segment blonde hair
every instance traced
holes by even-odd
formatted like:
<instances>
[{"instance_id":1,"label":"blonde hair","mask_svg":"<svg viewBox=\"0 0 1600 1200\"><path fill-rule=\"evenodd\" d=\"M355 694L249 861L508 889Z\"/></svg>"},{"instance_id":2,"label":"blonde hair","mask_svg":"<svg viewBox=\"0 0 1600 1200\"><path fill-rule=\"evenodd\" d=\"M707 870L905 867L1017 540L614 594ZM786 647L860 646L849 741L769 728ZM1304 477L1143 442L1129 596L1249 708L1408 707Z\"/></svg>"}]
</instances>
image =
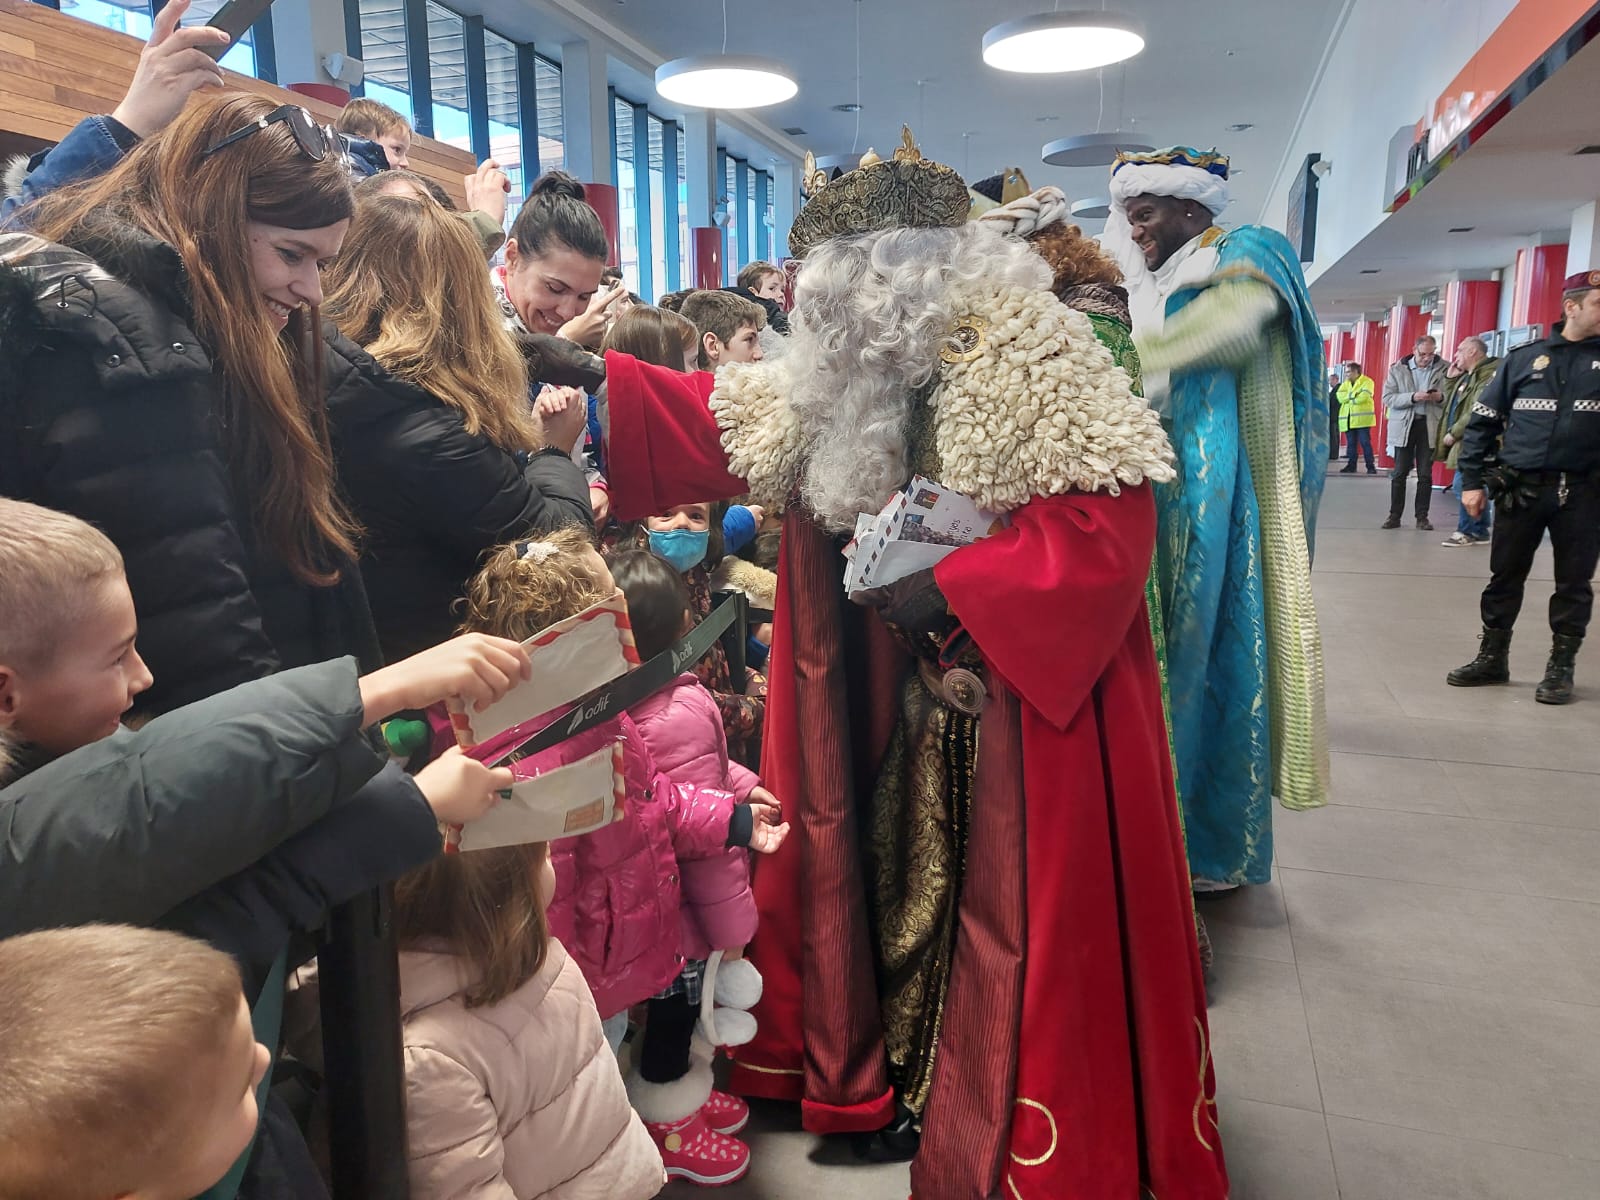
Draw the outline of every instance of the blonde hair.
<instances>
[{"instance_id":1,"label":"blonde hair","mask_svg":"<svg viewBox=\"0 0 1600 1200\"><path fill-rule=\"evenodd\" d=\"M409 137L413 132L409 122L399 111L378 101L364 97L351 99L342 109L334 125L338 132L370 140L389 135L403 133Z\"/></svg>"},{"instance_id":2,"label":"blonde hair","mask_svg":"<svg viewBox=\"0 0 1600 1200\"><path fill-rule=\"evenodd\" d=\"M680 309L681 315L695 324L700 335L713 332L723 344L730 343L745 326L752 326L758 331L766 327L766 310L754 300L728 291L696 291L684 300ZM699 355L699 365L703 368L710 365L702 345Z\"/></svg>"},{"instance_id":3,"label":"blonde hair","mask_svg":"<svg viewBox=\"0 0 1600 1200\"><path fill-rule=\"evenodd\" d=\"M572 526L539 538L537 544L554 547L555 554L526 555L527 542L508 545L491 552L482 569L467 585L465 615L459 631L484 633L521 641L613 594L614 585L593 575L581 555L594 547L587 533Z\"/></svg>"},{"instance_id":4,"label":"blonde hair","mask_svg":"<svg viewBox=\"0 0 1600 1200\"><path fill-rule=\"evenodd\" d=\"M498 307L480 246L463 222L432 201L395 196L378 196L361 203L342 251L327 275L328 294L322 307L343 334L361 345L394 376L417 386L459 411L467 432L484 436L507 452L531 448L538 440L529 405L527 367Z\"/></svg>"},{"instance_id":5,"label":"blonde hair","mask_svg":"<svg viewBox=\"0 0 1600 1200\"><path fill-rule=\"evenodd\" d=\"M437 950L442 946L471 964L473 981L464 994L466 1008L493 1005L513 994L539 971L547 958L549 934L539 886L539 871L549 848L544 842L438 856L427 865L400 878L394 889L394 918L398 942L402 949Z\"/></svg>"},{"instance_id":6,"label":"blonde hair","mask_svg":"<svg viewBox=\"0 0 1600 1200\"><path fill-rule=\"evenodd\" d=\"M602 342L602 351L615 350L645 362L677 370L683 369L685 354L696 349L700 334L693 322L677 313L658 307L639 305L626 310L611 326Z\"/></svg>"},{"instance_id":7,"label":"blonde hair","mask_svg":"<svg viewBox=\"0 0 1600 1200\"><path fill-rule=\"evenodd\" d=\"M46 666L82 615L95 583L124 571L121 553L105 534L77 517L23 501L0 497L0 663L36 667Z\"/></svg>"},{"instance_id":8,"label":"blonde hair","mask_svg":"<svg viewBox=\"0 0 1600 1200\"><path fill-rule=\"evenodd\" d=\"M177 1165L174 1160L215 1099L211 1087L196 1086L220 1066L238 1017L242 992L239 971L230 957L195 940L167 932L106 925L42 931L0 941L0 1168L6 1200L102 1200L155 1185Z\"/></svg>"}]
</instances>

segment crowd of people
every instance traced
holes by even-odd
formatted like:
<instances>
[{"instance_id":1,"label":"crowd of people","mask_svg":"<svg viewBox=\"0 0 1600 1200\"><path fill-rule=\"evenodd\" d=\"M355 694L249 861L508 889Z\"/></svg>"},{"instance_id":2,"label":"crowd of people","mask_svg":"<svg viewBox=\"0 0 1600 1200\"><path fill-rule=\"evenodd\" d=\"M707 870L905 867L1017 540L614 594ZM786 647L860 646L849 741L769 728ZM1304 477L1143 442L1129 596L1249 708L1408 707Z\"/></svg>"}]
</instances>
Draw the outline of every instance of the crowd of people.
<instances>
[{"instance_id":1,"label":"crowd of people","mask_svg":"<svg viewBox=\"0 0 1600 1200\"><path fill-rule=\"evenodd\" d=\"M1522 467L1529 496L1499 512L1483 654L1451 683L1499 683L1528 559L1547 526L1558 539L1557 651L1582 638L1597 544L1592 485L1530 458L1549 405L1527 402L1550 360L1517 357L1515 379L1471 337L1447 365L1427 338L1377 386L1354 362L1329 390L1319 331L1294 251L1271 229L1218 225L1229 203L1227 156L1186 147L1118 156L1106 235L1082 236L1059 189L1029 190L1017 169L971 185L914 146L829 174L809 166L789 245L798 269L751 263L730 287L631 295L581 183L557 171L537 179L507 229L508 176L492 159L463 180L466 206L411 167L405 117L362 99L325 127L301 107L227 90L176 0L163 9L126 100L26 165L0 215L0 1196L233 1200L326 1196L340 1152L328 1094L352 1061L337 1023L336 910L370 896L395 943L381 966L403 1101L405 1174L412 1197L652 1197L672 1178L717 1186L748 1172L747 1097L797 1101L808 1130L850 1137L861 1158L910 1160L915 1195L1223 1199L1228 1193L1206 1010L1207 941L1194 903L1270 877L1273 807L1317 808L1330 792L1320 633L1309 579L1334 406L1354 473L1385 405L1397 526L1411 468L1426 529L1433 459L1460 467L1460 546L1489 537L1485 473ZM507 760L462 751L459 729L532 678L534 642L616 604L649 692ZM964 496L992 519L985 534L921 570L847 597L842 553L917 474ZM471 849L471 831L520 786L579 768L613 746L615 821L553 840ZM1600 332L1600 275L1569 300L1570 335Z\"/></svg>"}]
</instances>

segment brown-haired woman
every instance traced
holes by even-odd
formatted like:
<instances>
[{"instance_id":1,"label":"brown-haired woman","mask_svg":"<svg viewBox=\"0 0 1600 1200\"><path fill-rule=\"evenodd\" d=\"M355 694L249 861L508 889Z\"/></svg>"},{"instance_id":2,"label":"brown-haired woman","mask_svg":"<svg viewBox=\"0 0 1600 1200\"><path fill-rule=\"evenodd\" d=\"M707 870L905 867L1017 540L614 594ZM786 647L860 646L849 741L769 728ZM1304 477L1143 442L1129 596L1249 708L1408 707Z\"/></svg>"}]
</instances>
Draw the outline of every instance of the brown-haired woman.
<instances>
[{"instance_id":1,"label":"brown-haired woman","mask_svg":"<svg viewBox=\"0 0 1600 1200\"><path fill-rule=\"evenodd\" d=\"M528 374L516 342L502 321L478 245L463 223L431 201L383 195L362 203L340 258L328 272L326 313L338 330L329 334L330 388L328 403L340 486L365 530L361 562L381 645L386 657L402 657L450 637L456 622L452 609L486 549L567 525L591 527L593 517L585 475L568 454L582 429L580 407L562 429L555 420L542 429L528 411Z\"/></svg>"},{"instance_id":2,"label":"brown-haired woman","mask_svg":"<svg viewBox=\"0 0 1600 1200\"><path fill-rule=\"evenodd\" d=\"M397 883L393 916L398 940L406 1071L410 1193L414 1200L493 1194L523 1200L551 1196L598 1196L643 1200L658 1194L665 1177L661 1159L629 1100L588 985L560 942L549 936L544 912L554 893L556 879L543 843L442 856Z\"/></svg>"},{"instance_id":3,"label":"brown-haired woman","mask_svg":"<svg viewBox=\"0 0 1600 1200\"><path fill-rule=\"evenodd\" d=\"M376 649L354 562L354 525L337 498L322 405L315 312L322 296L319 271L339 250L354 207L347 172L324 132L300 109L250 95L224 94L195 101L166 130L142 143L108 174L35 200L21 215L31 233L0 233L0 481L8 494L74 513L103 529L121 549L140 618L140 649L156 679L137 705L141 713L162 711L280 669L354 652L375 667Z\"/></svg>"},{"instance_id":4,"label":"brown-haired woman","mask_svg":"<svg viewBox=\"0 0 1600 1200\"><path fill-rule=\"evenodd\" d=\"M494 272L505 316L514 327L538 334L556 334L585 346L596 346L605 330L610 308L628 294L625 283L602 289L601 278L611 247L596 212L586 204L583 186L565 172L551 171L539 177L518 214L505 247L505 266Z\"/></svg>"}]
</instances>

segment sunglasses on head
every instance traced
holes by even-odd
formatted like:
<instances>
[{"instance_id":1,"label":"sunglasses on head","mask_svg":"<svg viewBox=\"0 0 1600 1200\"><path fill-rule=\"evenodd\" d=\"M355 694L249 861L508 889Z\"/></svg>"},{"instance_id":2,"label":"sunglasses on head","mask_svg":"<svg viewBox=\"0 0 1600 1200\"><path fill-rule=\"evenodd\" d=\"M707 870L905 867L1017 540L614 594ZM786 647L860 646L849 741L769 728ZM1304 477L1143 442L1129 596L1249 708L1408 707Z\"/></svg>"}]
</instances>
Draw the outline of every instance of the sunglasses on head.
<instances>
[{"instance_id":1,"label":"sunglasses on head","mask_svg":"<svg viewBox=\"0 0 1600 1200\"><path fill-rule=\"evenodd\" d=\"M307 109L293 104L284 104L225 137L205 151L202 157L208 157L275 123L282 122L288 126L295 139L298 149L312 162L322 162L337 146L337 137L330 128L316 124Z\"/></svg>"}]
</instances>

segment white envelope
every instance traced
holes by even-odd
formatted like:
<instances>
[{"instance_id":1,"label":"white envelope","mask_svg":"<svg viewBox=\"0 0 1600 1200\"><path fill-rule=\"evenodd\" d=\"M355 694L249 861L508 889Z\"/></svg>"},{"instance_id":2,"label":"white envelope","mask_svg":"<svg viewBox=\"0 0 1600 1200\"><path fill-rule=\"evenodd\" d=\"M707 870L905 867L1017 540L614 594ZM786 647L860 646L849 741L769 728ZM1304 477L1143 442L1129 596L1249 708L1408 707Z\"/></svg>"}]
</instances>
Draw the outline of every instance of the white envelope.
<instances>
[{"instance_id":1,"label":"white envelope","mask_svg":"<svg viewBox=\"0 0 1600 1200\"><path fill-rule=\"evenodd\" d=\"M515 784L509 797L504 797L485 816L461 828L459 850L465 852L551 840L580 835L606 826L623 810L622 743L620 739L579 760Z\"/></svg>"},{"instance_id":2,"label":"white envelope","mask_svg":"<svg viewBox=\"0 0 1600 1200\"><path fill-rule=\"evenodd\" d=\"M622 592L618 589L613 596L538 633L523 643L531 659L532 676L483 712L461 711L459 704L451 704L459 741L466 746L475 746L515 726L556 710L625 672L638 661Z\"/></svg>"}]
</instances>

